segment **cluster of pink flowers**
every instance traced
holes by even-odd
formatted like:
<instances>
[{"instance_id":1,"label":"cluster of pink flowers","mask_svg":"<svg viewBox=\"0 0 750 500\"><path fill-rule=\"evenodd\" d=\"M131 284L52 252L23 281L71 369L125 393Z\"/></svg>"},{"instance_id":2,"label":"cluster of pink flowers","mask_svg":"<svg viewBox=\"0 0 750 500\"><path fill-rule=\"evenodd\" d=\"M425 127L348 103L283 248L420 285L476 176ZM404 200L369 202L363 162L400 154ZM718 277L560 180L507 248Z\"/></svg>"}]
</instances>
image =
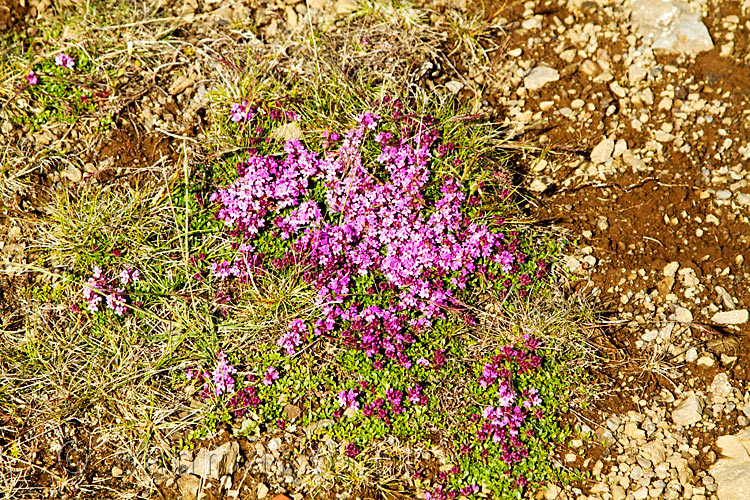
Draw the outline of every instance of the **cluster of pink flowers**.
<instances>
[{"instance_id":1,"label":"cluster of pink flowers","mask_svg":"<svg viewBox=\"0 0 750 500\"><path fill-rule=\"evenodd\" d=\"M56 55L55 60L55 65L64 67L68 69L72 69L74 67L75 63L74 59L68 54L63 52Z\"/></svg>"},{"instance_id":2,"label":"cluster of pink flowers","mask_svg":"<svg viewBox=\"0 0 750 500\"><path fill-rule=\"evenodd\" d=\"M127 301L125 287L139 281L139 271L136 269L128 268L122 271L120 275L120 286L116 286L114 281L107 278L100 267L95 266L92 275L83 286L82 294L84 299L87 303L88 310L93 313L100 311L102 308L102 302L106 303L106 308L113 310L115 314L122 316L127 310Z\"/></svg>"},{"instance_id":3,"label":"cluster of pink flowers","mask_svg":"<svg viewBox=\"0 0 750 500\"><path fill-rule=\"evenodd\" d=\"M249 254L259 257L250 243L261 231L270 231L289 242L288 255L271 263L277 267L300 261L312 269L304 276L317 288L317 304L323 316L309 328L295 321L278 342L291 356L311 334L339 335L346 345L363 350L370 357L391 359L408 368L414 365L406 348L418 340L417 332L430 327L448 309L463 309L458 295L477 274L491 275L488 266L495 265L501 272L490 279L509 279L527 260L515 237L491 231L488 225L470 220L461 208L468 201L459 182L449 179L440 181L439 196L433 201L426 199L424 192L431 179L429 166L439 134L431 117L409 121L402 128L402 138L388 132L376 132L381 116L367 111L358 117L359 125L345 133L337 150L315 153L296 140L286 141L283 158L253 154L237 168L241 176L227 187L211 195L210 201L220 204L216 216L235 234L243 234L246 256L234 263L224 262L212 264L212 273L219 278L247 277ZM377 284L366 293L390 292L395 298L386 306L364 305L350 294L359 278L374 279ZM380 149L376 165L365 165L361 152L369 134L373 134ZM330 132L323 136L327 146L342 138ZM325 186L325 198L312 196L315 186Z\"/></svg>"},{"instance_id":4,"label":"cluster of pink flowers","mask_svg":"<svg viewBox=\"0 0 750 500\"><path fill-rule=\"evenodd\" d=\"M241 103L236 103L232 105L230 110L231 118L232 122L238 122L247 121L254 117L254 111L244 99Z\"/></svg>"},{"instance_id":5,"label":"cluster of pink flowers","mask_svg":"<svg viewBox=\"0 0 750 500\"><path fill-rule=\"evenodd\" d=\"M419 406L426 406L429 401L419 384L409 387L406 392L392 388L387 388L383 397L376 396L374 387L367 382L363 381L359 383L362 389L369 389L370 396L366 398L366 393L353 389L339 391L337 398L339 408L334 413L334 417L338 418L343 415L344 410L351 409L358 411L365 417L375 417L382 420L389 426L391 416L407 412L407 404ZM360 404L368 398L370 402Z\"/></svg>"},{"instance_id":6,"label":"cluster of pink flowers","mask_svg":"<svg viewBox=\"0 0 750 500\"><path fill-rule=\"evenodd\" d=\"M38 82L38 78L34 71L30 70L28 74L26 75L26 79L29 85L36 85Z\"/></svg>"}]
</instances>

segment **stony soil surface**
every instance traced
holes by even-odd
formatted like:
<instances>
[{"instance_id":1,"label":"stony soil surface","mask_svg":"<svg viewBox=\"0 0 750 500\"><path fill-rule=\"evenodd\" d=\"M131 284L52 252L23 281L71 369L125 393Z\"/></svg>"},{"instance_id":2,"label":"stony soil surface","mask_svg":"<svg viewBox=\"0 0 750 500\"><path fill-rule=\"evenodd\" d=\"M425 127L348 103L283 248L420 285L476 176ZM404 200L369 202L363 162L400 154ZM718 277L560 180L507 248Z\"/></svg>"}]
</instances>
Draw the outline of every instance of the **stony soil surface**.
<instances>
[{"instance_id":1,"label":"stony soil surface","mask_svg":"<svg viewBox=\"0 0 750 500\"><path fill-rule=\"evenodd\" d=\"M750 499L750 321L750 254L750 3L725 0L645 2L636 0L536 1L479 7L479 2L430 1L434 23L456 12L479 13L492 28L481 41L489 50L487 59L430 62L422 74L425 86L451 91L468 100L479 95L482 110L498 118L529 150L517 166L535 217L567 229L580 245L565 263L577 277L578 293L592 294L606 321L595 341L607 362L598 375L607 389L593 407L574 416L580 433L560 457L561 464L591 472L591 479L572 486L551 485L538 499ZM216 76L176 58L188 71L134 75L140 81L119 104L118 128L106 137L76 137L75 161L60 170L39 170L40 184L105 183L149 174L160 161L177 161L176 142L202 138L208 81ZM296 428L295 408L289 407L287 432L237 440L228 428L194 452L184 452L169 465L146 464L159 498L297 498L329 488L337 472L329 470L327 459L340 445L332 441L300 451L299 436L315 430ZM221 2L191 0L166 7L194 22L185 35L189 40L215 40L201 47L218 55L231 20L252 19L260 36L234 33L227 35L252 46L273 43L306 22L327 27L332 37L355 1ZM102 454L91 482L116 490L128 487L137 471L134 465ZM0 251L6 264L24 264L28 235L6 217L0 219ZM30 151L71 139L62 128L32 136L13 128L3 131L3 144ZM46 2L13 2L0 9L0 30L44 14ZM0 314L12 315L28 275L0 276ZM643 3L667 5L675 32L644 25ZM5 202L8 214L39 210L42 194L22 189ZM75 434L63 430L49 454L75 456ZM425 449L423 459L440 466L440 457ZM359 498L376 497L377 492L361 491ZM355 70L360 61L340 61ZM339 500L351 496L343 490L334 496ZM302 477L316 477L315 484L303 482Z\"/></svg>"}]
</instances>

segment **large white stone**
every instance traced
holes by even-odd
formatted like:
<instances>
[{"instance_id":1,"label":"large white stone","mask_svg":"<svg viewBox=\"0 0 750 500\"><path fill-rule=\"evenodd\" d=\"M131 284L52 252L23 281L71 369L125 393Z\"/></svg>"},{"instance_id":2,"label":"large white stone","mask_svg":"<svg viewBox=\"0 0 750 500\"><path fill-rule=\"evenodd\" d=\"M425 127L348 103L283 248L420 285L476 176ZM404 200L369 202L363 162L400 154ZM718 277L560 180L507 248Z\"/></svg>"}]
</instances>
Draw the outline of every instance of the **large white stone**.
<instances>
[{"instance_id":1,"label":"large white stone","mask_svg":"<svg viewBox=\"0 0 750 500\"><path fill-rule=\"evenodd\" d=\"M717 493L719 500L745 500L750 499L750 429L746 428L734 435L721 436L717 440L717 444L723 456L709 469L718 486Z\"/></svg>"},{"instance_id":2,"label":"large white stone","mask_svg":"<svg viewBox=\"0 0 750 500\"><path fill-rule=\"evenodd\" d=\"M615 141L611 139L605 138L595 146L592 151L590 157L592 163L597 164L601 164L607 162L611 158L614 151L615 145Z\"/></svg>"},{"instance_id":3,"label":"large white stone","mask_svg":"<svg viewBox=\"0 0 750 500\"><path fill-rule=\"evenodd\" d=\"M548 83L549 83L559 80L559 74L557 70L546 66L539 66L532 69L524 79L524 87L529 90L538 90Z\"/></svg>"},{"instance_id":4,"label":"large white stone","mask_svg":"<svg viewBox=\"0 0 750 500\"><path fill-rule=\"evenodd\" d=\"M678 0L631 0L631 21L636 33L653 49L663 49L668 51L695 55L704 51L711 50L714 46L713 42L706 26L702 23L700 14L691 11L686 4Z\"/></svg>"},{"instance_id":5,"label":"large white stone","mask_svg":"<svg viewBox=\"0 0 750 500\"><path fill-rule=\"evenodd\" d=\"M726 325L736 325L743 324L747 322L749 318L749 314L747 309L743 309L739 310L733 310L729 311L719 312L713 315L712 320L715 323Z\"/></svg>"},{"instance_id":6,"label":"large white stone","mask_svg":"<svg viewBox=\"0 0 750 500\"><path fill-rule=\"evenodd\" d=\"M703 402L694 394L691 394L672 411L672 419L676 424L684 427L698 422L702 419Z\"/></svg>"}]
</instances>

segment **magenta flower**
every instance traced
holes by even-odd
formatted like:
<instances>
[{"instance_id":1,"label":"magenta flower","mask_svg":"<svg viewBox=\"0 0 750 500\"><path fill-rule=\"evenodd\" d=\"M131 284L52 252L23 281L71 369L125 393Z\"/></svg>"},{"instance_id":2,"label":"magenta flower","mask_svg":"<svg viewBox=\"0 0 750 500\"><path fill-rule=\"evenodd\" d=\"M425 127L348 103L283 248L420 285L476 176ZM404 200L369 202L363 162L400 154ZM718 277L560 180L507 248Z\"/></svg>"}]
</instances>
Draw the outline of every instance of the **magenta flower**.
<instances>
[{"instance_id":1,"label":"magenta flower","mask_svg":"<svg viewBox=\"0 0 750 500\"><path fill-rule=\"evenodd\" d=\"M230 393L234 391L235 382L232 376L237 372L234 366L228 364L226 355L223 351L219 350L216 355L217 357L217 364L211 375L214 387L214 393L217 397L225 393Z\"/></svg>"},{"instance_id":2,"label":"magenta flower","mask_svg":"<svg viewBox=\"0 0 750 500\"><path fill-rule=\"evenodd\" d=\"M267 386L271 386L275 380L279 380L279 374L275 367L271 366L266 370L264 379L263 384Z\"/></svg>"},{"instance_id":3,"label":"magenta flower","mask_svg":"<svg viewBox=\"0 0 750 500\"><path fill-rule=\"evenodd\" d=\"M38 79L34 71L32 69L26 76L27 81L29 85L35 85L38 83Z\"/></svg>"},{"instance_id":4,"label":"magenta flower","mask_svg":"<svg viewBox=\"0 0 750 500\"><path fill-rule=\"evenodd\" d=\"M55 65L60 66L70 69L74 67L75 63L72 57L66 53L59 53L55 58Z\"/></svg>"},{"instance_id":5,"label":"magenta flower","mask_svg":"<svg viewBox=\"0 0 750 500\"><path fill-rule=\"evenodd\" d=\"M348 408L359 409L359 403L356 398L358 397L360 393L354 389L350 389L349 391L343 390L338 393L338 402L340 407L344 408Z\"/></svg>"},{"instance_id":6,"label":"magenta flower","mask_svg":"<svg viewBox=\"0 0 750 500\"><path fill-rule=\"evenodd\" d=\"M244 99L241 103L236 103L232 105L230 110L231 118L232 122L249 121L254 115L254 111Z\"/></svg>"}]
</instances>

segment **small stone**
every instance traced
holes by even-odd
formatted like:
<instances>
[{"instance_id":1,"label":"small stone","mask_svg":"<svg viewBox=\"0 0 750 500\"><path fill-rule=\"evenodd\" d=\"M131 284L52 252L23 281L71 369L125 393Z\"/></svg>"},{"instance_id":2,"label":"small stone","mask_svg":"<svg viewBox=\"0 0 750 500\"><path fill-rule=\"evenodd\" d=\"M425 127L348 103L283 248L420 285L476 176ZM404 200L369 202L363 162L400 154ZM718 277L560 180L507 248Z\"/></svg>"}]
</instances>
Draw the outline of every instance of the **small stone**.
<instances>
[{"instance_id":1,"label":"small stone","mask_svg":"<svg viewBox=\"0 0 750 500\"><path fill-rule=\"evenodd\" d=\"M612 156L615 158L620 157L624 152L628 150L627 142L623 139L619 139L616 143L615 146L614 151Z\"/></svg>"},{"instance_id":2,"label":"small stone","mask_svg":"<svg viewBox=\"0 0 750 500\"><path fill-rule=\"evenodd\" d=\"M707 354L701 357L697 360L697 365L701 367L708 368L712 367L715 363L715 361L713 357Z\"/></svg>"},{"instance_id":3,"label":"small stone","mask_svg":"<svg viewBox=\"0 0 750 500\"><path fill-rule=\"evenodd\" d=\"M652 49L663 49L669 51L694 55L704 51L711 50L714 46L713 42L706 26L701 22L700 15L690 10L686 4L678 0L632 0L631 5L631 21L634 30Z\"/></svg>"},{"instance_id":4,"label":"small stone","mask_svg":"<svg viewBox=\"0 0 750 500\"><path fill-rule=\"evenodd\" d=\"M549 483L546 488L544 496L544 500L555 500L560 498L562 491L560 487L554 484Z\"/></svg>"},{"instance_id":5,"label":"small stone","mask_svg":"<svg viewBox=\"0 0 750 500\"><path fill-rule=\"evenodd\" d=\"M301 411L300 407L295 405L288 404L284 406L284 415L289 421L293 421L297 419L301 415Z\"/></svg>"},{"instance_id":6,"label":"small stone","mask_svg":"<svg viewBox=\"0 0 750 500\"><path fill-rule=\"evenodd\" d=\"M601 142L594 147L591 153L591 159L592 163L597 164L602 164L609 160L614 150L615 143L612 139L604 138Z\"/></svg>"},{"instance_id":7,"label":"small stone","mask_svg":"<svg viewBox=\"0 0 750 500\"><path fill-rule=\"evenodd\" d=\"M722 200L727 200L731 198L732 196L732 192L728 190L720 190L716 192L716 198Z\"/></svg>"},{"instance_id":8,"label":"small stone","mask_svg":"<svg viewBox=\"0 0 750 500\"><path fill-rule=\"evenodd\" d=\"M675 320L681 323L691 323L693 320L693 316L691 312L687 309L683 307L679 306L675 308Z\"/></svg>"},{"instance_id":9,"label":"small stone","mask_svg":"<svg viewBox=\"0 0 750 500\"><path fill-rule=\"evenodd\" d=\"M270 132L269 136L273 139L275 139L283 141L287 141L293 139L302 139L302 131L300 127L297 122L291 122L280 125Z\"/></svg>"},{"instance_id":10,"label":"small stone","mask_svg":"<svg viewBox=\"0 0 750 500\"><path fill-rule=\"evenodd\" d=\"M581 64L580 69L585 75L592 77L596 77L600 75L603 71L601 67L597 62L590 59L587 59Z\"/></svg>"},{"instance_id":11,"label":"small stone","mask_svg":"<svg viewBox=\"0 0 750 500\"><path fill-rule=\"evenodd\" d=\"M214 450L210 451L204 448L198 452L193 462L192 473L200 477L212 478L218 480L224 475L231 475L234 471L234 467L237 461L239 454L239 444L236 442L228 442Z\"/></svg>"},{"instance_id":12,"label":"small stone","mask_svg":"<svg viewBox=\"0 0 750 500\"><path fill-rule=\"evenodd\" d=\"M260 500L266 497L270 491L268 486L264 483L260 482L262 483L258 483L256 493L256 498Z\"/></svg>"},{"instance_id":13,"label":"small stone","mask_svg":"<svg viewBox=\"0 0 750 500\"><path fill-rule=\"evenodd\" d=\"M281 439L279 438L274 438L269 441L269 442L267 446L270 451L277 451L280 449L281 445Z\"/></svg>"},{"instance_id":14,"label":"small stone","mask_svg":"<svg viewBox=\"0 0 750 500\"><path fill-rule=\"evenodd\" d=\"M713 315L711 319L714 323L725 325L739 325L748 322L749 314L747 309L719 312Z\"/></svg>"},{"instance_id":15,"label":"small stone","mask_svg":"<svg viewBox=\"0 0 750 500\"><path fill-rule=\"evenodd\" d=\"M532 91L541 89L546 84L559 80L559 74L557 70L546 66L540 66L531 70L528 75L524 79L524 87L527 89Z\"/></svg>"},{"instance_id":16,"label":"small stone","mask_svg":"<svg viewBox=\"0 0 750 500\"><path fill-rule=\"evenodd\" d=\"M611 489L611 493L612 497L613 500L625 500L626 498L626 494L625 490L622 486L618 485L613 485Z\"/></svg>"},{"instance_id":17,"label":"small stone","mask_svg":"<svg viewBox=\"0 0 750 500\"><path fill-rule=\"evenodd\" d=\"M343 15L350 14L356 11L359 7L359 2L356 0L337 0L334 7L336 14Z\"/></svg>"},{"instance_id":18,"label":"small stone","mask_svg":"<svg viewBox=\"0 0 750 500\"><path fill-rule=\"evenodd\" d=\"M201 479L191 474L184 474L177 479L178 488L184 500L196 500L201 483Z\"/></svg>"},{"instance_id":19,"label":"small stone","mask_svg":"<svg viewBox=\"0 0 750 500\"><path fill-rule=\"evenodd\" d=\"M606 420L606 425L608 429L612 432L616 432L620 425L622 421L621 420L618 416L614 415L613 415Z\"/></svg>"},{"instance_id":20,"label":"small stone","mask_svg":"<svg viewBox=\"0 0 750 500\"><path fill-rule=\"evenodd\" d=\"M537 193L542 193L546 191L554 184L554 180L548 176L541 176L535 178L529 186L530 190Z\"/></svg>"},{"instance_id":21,"label":"small stone","mask_svg":"<svg viewBox=\"0 0 750 500\"><path fill-rule=\"evenodd\" d=\"M113 466L111 472L113 477L114 477L118 478L123 476L123 471L120 467L116 466Z\"/></svg>"},{"instance_id":22,"label":"small stone","mask_svg":"<svg viewBox=\"0 0 750 500\"><path fill-rule=\"evenodd\" d=\"M691 425L700 421L702 417L703 404L695 394L690 394L683 402L679 404L677 408L672 411L672 419L677 425L685 427Z\"/></svg>"},{"instance_id":23,"label":"small stone","mask_svg":"<svg viewBox=\"0 0 750 500\"><path fill-rule=\"evenodd\" d=\"M633 498L636 500L644 500L648 497L649 493L647 487L643 486L633 492Z\"/></svg>"},{"instance_id":24,"label":"small stone","mask_svg":"<svg viewBox=\"0 0 750 500\"><path fill-rule=\"evenodd\" d=\"M609 229L609 222L607 217L605 216L600 216L597 218L597 222L596 224L599 231L605 231Z\"/></svg>"},{"instance_id":25,"label":"small stone","mask_svg":"<svg viewBox=\"0 0 750 500\"><path fill-rule=\"evenodd\" d=\"M458 81L453 80L446 83L445 86L452 94L458 94L458 93L462 88L463 90L464 85L463 83Z\"/></svg>"},{"instance_id":26,"label":"small stone","mask_svg":"<svg viewBox=\"0 0 750 500\"><path fill-rule=\"evenodd\" d=\"M664 267L663 272L664 276L673 278L675 275L680 266L678 262L673 261L668 264Z\"/></svg>"},{"instance_id":27,"label":"small stone","mask_svg":"<svg viewBox=\"0 0 750 500\"><path fill-rule=\"evenodd\" d=\"M714 378L710 387L712 398L715 402L724 402L728 396L732 394L732 386L726 373L719 373Z\"/></svg>"},{"instance_id":28,"label":"small stone","mask_svg":"<svg viewBox=\"0 0 750 500\"><path fill-rule=\"evenodd\" d=\"M82 172L76 167L72 165L67 165L60 174L61 178L65 178L74 183L79 183L82 179Z\"/></svg>"}]
</instances>

